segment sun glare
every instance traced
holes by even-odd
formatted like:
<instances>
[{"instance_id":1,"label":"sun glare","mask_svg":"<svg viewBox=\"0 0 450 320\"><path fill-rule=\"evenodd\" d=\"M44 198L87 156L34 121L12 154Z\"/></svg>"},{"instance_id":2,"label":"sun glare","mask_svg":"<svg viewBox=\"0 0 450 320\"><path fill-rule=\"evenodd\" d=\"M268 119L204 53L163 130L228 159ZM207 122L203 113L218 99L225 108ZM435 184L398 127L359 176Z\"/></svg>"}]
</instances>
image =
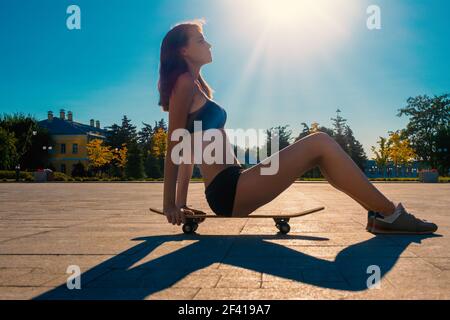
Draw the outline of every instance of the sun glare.
<instances>
[{"instance_id":1,"label":"sun glare","mask_svg":"<svg viewBox=\"0 0 450 320\"><path fill-rule=\"evenodd\" d=\"M301 90L306 96L309 91L314 92L314 84L318 81L315 77L317 69L327 68L331 74L338 74L340 70L336 58L339 54L339 50L347 48L356 33L360 15L365 13L359 0L247 0L239 2L232 0L222 0L225 6L222 12L224 36L232 42L236 57L242 58L242 68L236 71L239 76L235 78L234 83L229 92L230 105L239 105L243 103L251 89L259 93L252 96L251 103L268 106L269 110L254 109L247 116L267 122L267 112L276 112L274 106L296 106L297 102L293 97L292 92Z\"/></svg>"},{"instance_id":2,"label":"sun glare","mask_svg":"<svg viewBox=\"0 0 450 320\"><path fill-rule=\"evenodd\" d=\"M314 8L313 1L305 0L258 0L256 4L254 2L255 10L266 22L271 28L284 28L295 27L299 25L306 25L312 22L314 14Z\"/></svg>"},{"instance_id":3,"label":"sun glare","mask_svg":"<svg viewBox=\"0 0 450 320\"><path fill-rule=\"evenodd\" d=\"M266 33L268 41L269 51L277 50L284 47L284 58L288 52L295 53L297 49L302 49L303 54L312 53L319 51L327 51L336 44L344 41L351 36L353 18L358 8L357 0L348 0L344 1L338 0L244 0L238 6L229 4L235 25L243 24L241 28L236 28L241 32L245 32L255 40L259 33Z\"/></svg>"}]
</instances>

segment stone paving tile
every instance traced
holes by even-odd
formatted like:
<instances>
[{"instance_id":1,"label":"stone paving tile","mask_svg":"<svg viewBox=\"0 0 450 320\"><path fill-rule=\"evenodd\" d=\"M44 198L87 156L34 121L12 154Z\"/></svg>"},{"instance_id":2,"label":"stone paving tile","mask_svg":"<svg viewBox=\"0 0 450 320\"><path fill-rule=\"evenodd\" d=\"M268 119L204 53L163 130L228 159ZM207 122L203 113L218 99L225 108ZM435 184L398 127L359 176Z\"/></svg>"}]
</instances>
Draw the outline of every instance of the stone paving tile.
<instances>
[{"instance_id":1,"label":"stone paving tile","mask_svg":"<svg viewBox=\"0 0 450 320\"><path fill-rule=\"evenodd\" d=\"M194 299L203 300L217 299L218 300L237 300L241 299L260 300L270 300L274 299L279 300L331 299L352 299L357 298L361 299L361 295L366 299L396 299L397 295L392 291L367 290L363 294L346 290L341 290L329 289L326 287L334 287L336 283L323 283L323 287L313 286L301 283L289 284L283 283L276 287L260 289L223 288L207 289L202 289L195 295Z\"/></svg>"},{"instance_id":2,"label":"stone paving tile","mask_svg":"<svg viewBox=\"0 0 450 320\"><path fill-rule=\"evenodd\" d=\"M174 288L213 288L217 286L221 278L217 274L216 276L206 275L188 275L183 278L177 282L171 287ZM147 279L145 276L143 279L144 283Z\"/></svg>"},{"instance_id":3,"label":"stone paving tile","mask_svg":"<svg viewBox=\"0 0 450 320\"><path fill-rule=\"evenodd\" d=\"M148 207L162 207L162 183L22 184L0 184L0 299L244 299L448 299L450 295L450 253L449 184L375 184L379 189L394 201L401 201L405 207L422 218L439 223L439 236L375 236L365 231L366 212L349 197L325 183L296 183L269 204L257 209L260 214L283 212L292 213L308 208L325 205L326 210L309 216L292 220L290 235L278 235L272 219L230 219L206 221L199 226L198 235L182 235L181 227L168 224L165 217L150 213ZM191 183L187 204L209 212L202 183ZM68 265L78 265L81 270L82 290L67 290L66 282L70 274L66 273ZM382 276L380 289L367 289L368 267L372 265L380 266ZM433 201L422 198L423 194L433 194Z\"/></svg>"},{"instance_id":4,"label":"stone paving tile","mask_svg":"<svg viewBox=\"0 0 450 320\"><path fill-rule=\"evenodd\" d=\"M215 287L218 288L253 288L257 289L261 287L261 283L262 283L261 279L254 278L236 277L222 277Z\"/></svg>"},{"instance_id":5,"label":"stone paving tile","mask_svg":"<svg viewBox=\"0 0 450 320\"><path fill-rule=\"evenodd\" d=\"M158 299L165 300L187 300L193 299L196 294L198 293L199 289L181 288L183 289L174 288L170 288L154 293L149 293L149 290L145 288L107 288L107 291L103 288L83 288L80 290L75 290L67 291L67 294L61 295L59 291L46 295L46 299L55 300L69 299L86 300L134 300L139 299L154 300Z\"/></svg>"},{"instance_id":6,"label":"stone paving tile","mask_svg":"<svg viewBox=\"0 0 450 320\"><path fill-rule=\"evenodd\" d=\"M397 288L403 288L408 289L413 288L419 290L425 290L430 289L442 291L449 290L447 289L450 285L450 271L444 271L436 273L428 273L421 271L412 270L408 272L393 272L389 273L384 277Z\"/></svg>"},{"instance_id":7,"label":"stone paving tile","mask_svg":"<svg viewBox=\"0 0 450 320\"><path fill-rule=\"evenodd\" d=\"M425 257L427 258L423 258L423 259L436 267L441 270L450 270L450 258L433 258Z\"/></svg>"},{"instance_id":8,"label":"stone paving tile","mask_svg":"<svg viewBox=\"0 0 450 320\"><path fill-rule=\"evenodd\" d=\"M119 254L133 246L129 240L113 238L114 237L97 238L96 242L86 239L67 239L47 237L31 236L24 238L14 239L0 243L0 254L6 253L11 254L93 254Z\"/></svg>"},{"instance_id":9,"label":"stone paving tile","mask_svg":"<svg viewBox=\"0 0 450 320\"><path fill-rule=\"evenodd\" d=\"M17 238L44 233L54 230L57 230L57 228L12 228L10 225L8 228L2 227L4 228L0 228L0 235L1 233L3 239L6 240Z\"/></svg>"},{"instance_id":10,"label":"stone paving tile","mask_svg":"<svg viewBox=\"0 0 450 320\"><path fill-rule=\"evenodd\" d=\"M263 289L284 290L288 289L294 291L300 290L304 290L306 288L310 288L304 282L300 282L291 280L278 280L276 281L266 281L262 282L261 288ZM319 282L315 282L315 287L319 286L323 288L343 288L350 289L349 284L344 281L323 281ZM298 299L307 299L305 297Z\"/></svg>"},{"instance_id":11,"label":"stone paving tile","mask_svg":"<svg viewBox=\"0 0 450 320\"><path fill-rule=\"evenodd\" d=\"M48 291L50 289L47 287L22 287L14 286L16 287L4 286L0 286L0 298L3 300L29 300L34 298Z\"/></svg>"}]
</instances>

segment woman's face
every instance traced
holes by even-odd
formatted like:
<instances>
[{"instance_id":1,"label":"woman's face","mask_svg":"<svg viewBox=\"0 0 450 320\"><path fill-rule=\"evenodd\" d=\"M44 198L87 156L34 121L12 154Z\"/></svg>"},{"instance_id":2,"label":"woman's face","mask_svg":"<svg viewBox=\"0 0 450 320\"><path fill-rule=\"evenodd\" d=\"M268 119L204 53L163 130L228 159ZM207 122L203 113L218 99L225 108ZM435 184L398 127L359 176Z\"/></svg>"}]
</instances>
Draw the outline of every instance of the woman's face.
<instances>
[{"instance_id":1,"label":"woman's face","mask_svg":"<svg viewBox=\"0 0 450 320\"><path fill-rule=\"evenodd\" d=\"M188 31L189 37L188 45L182 49L182 54L186 60L190 61L191 63L203 65L212 62L212 54L210 50L211 46L205 39L203 34L196 28L192 28Z\"/></svg>"}]
</instances>

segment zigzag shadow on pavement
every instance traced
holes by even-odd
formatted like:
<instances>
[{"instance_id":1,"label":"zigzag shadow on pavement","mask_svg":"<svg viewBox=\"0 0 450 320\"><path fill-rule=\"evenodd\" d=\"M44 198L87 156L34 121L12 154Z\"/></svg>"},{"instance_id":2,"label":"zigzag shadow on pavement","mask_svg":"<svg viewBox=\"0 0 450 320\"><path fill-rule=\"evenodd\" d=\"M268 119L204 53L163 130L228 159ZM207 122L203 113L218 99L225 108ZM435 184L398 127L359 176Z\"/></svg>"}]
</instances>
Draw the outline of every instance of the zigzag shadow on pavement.
<instances>
[{"instance_id":1,"label":"zigzag shadow on pavement","mask_svg":"<svg viewBox=\"0 0 450 320\"><path fill-rule=\"evenodd\" d=\"M272 240L290 240L327 241L327 238L293 235L280 236L274 235L241 235L237 236L207 235L187 235L181 234L144 237L132 239L142 242L81 274L82 288L69 290L65 283L34 298L39 300L44 299L141 299L170 287L190 274L216 263L221 263L321 287L340 290L357 291L367 290L367 280L370 275L367 271L368 265L376 265L380 267L382 277L391 270L404 250L412 243L419 243L423 240L437 235L411 236L375 236L368 240L351 245L339 252L334 261L322 259L285 247L281 244L270 242ZM195 241L175 251L134 266L161 245L168 242ZM341 275L340 279L334 280L336 275Z\"/></svg>"}]
</instances>

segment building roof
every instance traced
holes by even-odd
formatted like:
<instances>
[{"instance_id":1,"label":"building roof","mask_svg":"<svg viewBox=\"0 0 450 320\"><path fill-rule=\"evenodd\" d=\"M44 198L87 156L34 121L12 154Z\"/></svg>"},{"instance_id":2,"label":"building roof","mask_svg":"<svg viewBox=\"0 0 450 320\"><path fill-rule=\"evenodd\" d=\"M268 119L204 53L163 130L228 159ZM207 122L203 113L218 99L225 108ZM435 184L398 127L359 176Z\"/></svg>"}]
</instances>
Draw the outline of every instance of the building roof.
<instances>
[{"instance_id":1,"label":"building roof","mask_svg":"<svg viewBox=\"0 0 450 320\"><path fill-rule=\"evenodd\" d=\"M48 129L50 134L55 135L84 135L91 134L103 136L106 136L107 131L103 129L88 125L82 124L74 121L64 120L57 117L53 117L51 121L47 119L38 122L39 126Z\"/></svg>"}]
</instances>

